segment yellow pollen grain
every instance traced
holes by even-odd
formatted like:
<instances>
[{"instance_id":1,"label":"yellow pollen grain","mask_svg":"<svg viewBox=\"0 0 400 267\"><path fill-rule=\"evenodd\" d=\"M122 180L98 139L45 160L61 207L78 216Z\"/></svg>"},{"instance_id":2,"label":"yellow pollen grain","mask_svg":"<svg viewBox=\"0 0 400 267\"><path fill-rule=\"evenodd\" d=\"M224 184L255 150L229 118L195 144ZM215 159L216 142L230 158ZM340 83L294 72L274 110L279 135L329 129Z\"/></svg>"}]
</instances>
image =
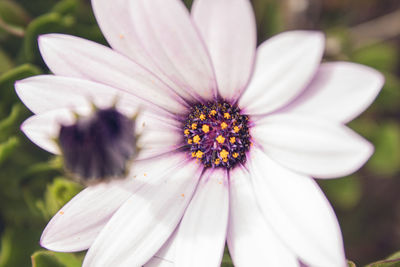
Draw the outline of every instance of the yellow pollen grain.
<instances>
[{"instance_id":1,"label":"yellow pollen grain","mask_svg":"<svg viewBox=\"0 0 400 267\"><path fill-rule=\"evenodd\" d=\"M182 193L181 196L182 197L184 197L186 195Z\"/></svg>"},{"instance_id":2,"label":"yellow pollen grain","mask_svg":"<svg viewBox=\"0 0 400 267\"><path fill-rule=\"evenodd\" d=\"M236 152L231 155L235 158L236 158L240 155Z\"/></svg>"},{"instance_id":3,"label":"yellow pollen grain","mask_svg":"<svg viewBox=\"0 0 400 267\"><path fill-rule=\"evenodd\" d=\"M236 125L233 129L234 132L237 133L240 131L239 127L237 126Z\"/></svg>"},{"instance_id":4,"label":"yellow pollen grain","mask_svg":"<svg viewBox=\"0 0 400 267\"><path fill-rule=\"evenodd\" d=\"M203 114L202 113L199 117L201 121L202 119L202 121L206 119L206 116Z\"/></svg>"},{"instance_id":5,"label":"yellow pollen grain","mask_svg":"<svg viewBox=\"0 0 400 267\"><path fill-rule=\"evenodd\" d=\"M229 126L224 122L222 122L221 125L221 129L225 129Z\"/></svg>"},{"instance_id":6,"label":"yellow pollen grain","mask_svg":"<svg viewBox=\"0 0 400 267\"><path fill-rule=\"evenodd\" d=\"M147 176L146 172L145 174L144 172L144 176Z\"/></svg>"},{"instance_id":7,"label":"yellow pollen grain","mask_svg":"<svg viewBox=\"0 0 400 267\"><path fill-rule=\"evenodd\" d=\"M229 155L229 152L224 149L220 152L220 156L224 159L228 157L227 156ZM225 160L224 162L226 162Z\"/></svg>"},{"instance_id":8,"label":"yellow pollen grain","mask_svg":"<svg viewBox=\"0 0 400 267\"><path fill-rule=\"evenodd\" d=\"M234 137L230 137L230 143L234 144L236 142L236 138Z\"/></svg>"},{"instance_id":9,"label":"yellow pollen grain","mask_svg":"<svg viewBox=\"0 0 400 267\"><path fill-rule=\"evenodd\" d=\"M188 141L188 144L192 144L193 142L193 140L192 139L188 139L187 143Z\"/></svg>"},{"instance_id":10,"label":"yellow pollen grain","mask_svg":"<svg viewBox=\"0 0 400 267\"><path fill-rule=\"evenodd\" d=\"M198 159L202 158L203 154L203 152L199 150L196 152L196 156Z\"/></svg>"},{"instance_id":11,"label":"yellow pollen grain","mask_svg":"<svg viewBox=\"0 0 400 267\"><path fill-rule=\"evenodd\" d=\"M217 112L215 110L211 110L210 113L211 116L215 116Z\"/></svg>"},{"instance_id":12,"label":"yellow pollen grain","mask_svg":"<svg viewBox=\"0 0 400 267\"><path fill-rule=\"evenodd\" d=\"M208 133L210 129L209 130L209 126L205 124L205 125L202 126L202 129L204 133Z\"/></svg>"},{"instance_id":13,"label":"yellow pollen grain","mask_svg":"<svg viewBox=\"0 0 400 267\"><path fill-rule=\"evenodd\" d=\"M224 118L229 119L231 118L229 117L231 117L229 113L224 113Z\"/></svg>"},{"instance_id":14,"label":"yellow pollen grain","mask_svg":"<svg viewBox=\"0 0 400 267\"><path fill-rule=\"evenodd\" d=\"M217 142L221 144L223 144L225 142L225 138L223 136L219 135L216 139Z\"/></svg>"},{"instance_id":15,"label":"yellow pollen grain","mask_svg":"<svg viewBox=\"0 0 400 267\"><path fill-rule=\"evenodd\" d=\"M220 164L220 160L218 157L217 159L215 159L214 163L216 164L214 165L219 165Z\"/></svg>"},{"instance_id":16,"label":"yellow pollen grain","mask_svg":"<svg viewBox=\"0 0 400 267\"><path fill-rule=\"evenodd\" d=\"M185 129L184 132L185 135L189 135L190 131L187 129Z\"/></svg>"},{"instance_id":17,"label":"yellow pollen grain","mask_svg":"<svg viewBox=\"0 0 400 267\"><path fill-rule=\"evenodd\" d=\"M191 127L193 130L197 129L197 123L192 123Z\"/></svg>"},{"instance_id":18,"label":"yellow pollen grain","mask_svg":"<svg viewBox=\"0 0 400 267\"><path fill-rule=\"evenodd\" d=\"M192 152L191 156L192 154L192 157L196 157L196 152Z\"/></svg>"},{"instance_id":19,"label":"yellow pollen grain","mask_svg":"<svg viewBox=\"0 0 400 267\"><path fill-rule=\"evenodd\" d=\"M124 39L126 37L122 34L120 34L119 37L120 39Z\"/></svg>"},{"instance_id":20,"label":"yellow pollen grain","mask_svg":"<svg viewBox=\"0 0 400 267\"><path fill-rule=\"evenodd\" d=\"M197 135L193 137L193 142L198 144L201 139L199 136L200 135Z\"/></svg>"},{"instance_id":21,"label":"yellow pollen grain","mask_svg":"<svg viewBox=\"0 0 400 267\"><path fill-rule=\"evenodd\" d=\"M227 163L226 162L229 160L227 158L223 158L223 162Z\"/></svg>"},{"instance_id":22,"label":"yellow pollen grain","mask_svg":"<svg viewBox=\"0 0 400 267\"><path fill-rule=\"evenodd\" d=\"M64 211L59 211L59 214L62 215L64 214Z\"/></svg>"}]
</instances>

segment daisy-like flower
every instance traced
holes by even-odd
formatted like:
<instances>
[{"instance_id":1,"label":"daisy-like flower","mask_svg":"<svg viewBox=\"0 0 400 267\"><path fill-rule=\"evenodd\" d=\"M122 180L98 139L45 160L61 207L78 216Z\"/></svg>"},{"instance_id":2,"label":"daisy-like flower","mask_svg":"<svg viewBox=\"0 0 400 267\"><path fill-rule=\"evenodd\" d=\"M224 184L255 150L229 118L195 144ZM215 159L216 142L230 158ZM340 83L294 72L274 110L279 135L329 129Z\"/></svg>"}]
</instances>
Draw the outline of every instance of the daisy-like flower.
<instances>
[{"instance_id":1,"label":"daisy-like flower","mask_svg":"<svg viewBox=\"0 0 400 267\"><path fill-rule=\"evenodd\" d=\"M31 140L50 152L60 153L52 140L59 134L60 122L72 121L71 110L85 114L93 101L98 106L106 108L117 95L119 100L116 109L128 117L141 107L135 130L141 135L138 141L141 151L126 179L88 187L69 202L51 220L42 235L41 245L51 250L68 252L88 250L83 266L219 266L226 241L235 266L298 266L302 263L311 266L346 266L341 233L334 212L313 178L331 178L347 175L359 169L372 154L373 146L344 125L368 107L382 87L383 79L379 73L367 67L346 62L320 63L324 48L324 35L318 32L302 31L285 32L269 39L256 49L256 30L251 3L246 0L195 0L190 14L180 0L115 0L112 4L107 0L92 0L93 8L101 29L112 48L68 35L52 34L41 36L39 42L41 54L54 75L35 76L16 83L17 94L35 114L23 124L22 129Z\"/></svg>"}]
</instances>

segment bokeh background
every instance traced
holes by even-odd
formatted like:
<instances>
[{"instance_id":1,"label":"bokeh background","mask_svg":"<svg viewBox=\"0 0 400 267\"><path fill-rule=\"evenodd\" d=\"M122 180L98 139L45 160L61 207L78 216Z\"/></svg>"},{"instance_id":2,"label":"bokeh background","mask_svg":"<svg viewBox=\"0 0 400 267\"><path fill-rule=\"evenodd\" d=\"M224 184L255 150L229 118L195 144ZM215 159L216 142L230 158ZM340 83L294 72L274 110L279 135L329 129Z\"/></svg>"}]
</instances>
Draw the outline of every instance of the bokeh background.
<instances>
[{"instance_id":1,"label":"bokeh background","mask_svg":"<svg viewBox=\"0 0 400 267\"><path fill-rule=\"evenodd\" d=\"M400 258L400 254L391 255L400 250L400 0L253 0L258 26L258 35L260 43L276 33L291 29L315 29L325 31L327 38L324 60L341 60L357 62L376 68L386 76L386 84L376 101L364 114L350 123L351 127L375 144L376 152L367 164L358 172L348 177L319 182L334 207L342 228L347 258L361 266L388 258ZM19 130L19 124L31 114L18 99L13 88L14 81L30 76L49 72L38 53L37 42L38 35L51 32L68 33L106 44L93 16L89 0L0 0L0 267L47 266L56 267L60 266L69 267L80 266L84 253L69 254L49 252L40 248L38 244L41 232L53 214L83 187L65 177L61 159L48 154L31 143ZM376 263L370 266L400 266L400 262L391 261ZM222 265L230 266L227 254ZM189 8L192 1L184 1Z\"/></svg>"}]
</instances>

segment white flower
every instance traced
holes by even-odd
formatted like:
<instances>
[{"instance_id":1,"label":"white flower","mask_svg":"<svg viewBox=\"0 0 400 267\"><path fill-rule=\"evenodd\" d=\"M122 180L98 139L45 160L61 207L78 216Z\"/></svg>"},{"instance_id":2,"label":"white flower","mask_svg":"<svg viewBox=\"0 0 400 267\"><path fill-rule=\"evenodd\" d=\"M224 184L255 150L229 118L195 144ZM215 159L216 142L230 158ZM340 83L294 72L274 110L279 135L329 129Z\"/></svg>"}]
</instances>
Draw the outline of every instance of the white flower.
<instances>
[{"instance_id":1,"label":"white flower","mask_svg":"<svg viewBox=\"0 0 400 267\"><path fill-rule=\"evenodd\" d=\"M331 178L347 175L359 169L372 154L373 146L343 125L367 108L382 88L383 78L379 73L367 67L346 62L320 63L324 48L324 37L320 32L295 31L282 33L266 41L256 49L256 28L250 2L246 0L196 0L190 15L179 0L92 0L94 12L102 30L112 49L77 37L55 34L41 36L39 42L40 50L47 65L55 75L44 75L26 79L16 84L17 94L35 114L23 124L22 129L33 142L53 153L59 152L51 139L59 133L60 121L72 121L71 111L86 113L92 100L96 105L106 107L118 96L117 110L127 115L132 114L138 106L144 107L138 122L142 150L127 179L88 187L68 203L48 224L41 239L42 246L55 251L77 251L89 249L83 266L219 266L226 239L235 266L299 266L299 260L310 266L346 266L340 229L332 209L313 178ZM234 127L236 118L241 119L241 132ZM226 107L210 112L224 102ZM236 136L234 143L226 143ZM244 145L233 145L240 140Z\"/></svg>"}]
</instances>

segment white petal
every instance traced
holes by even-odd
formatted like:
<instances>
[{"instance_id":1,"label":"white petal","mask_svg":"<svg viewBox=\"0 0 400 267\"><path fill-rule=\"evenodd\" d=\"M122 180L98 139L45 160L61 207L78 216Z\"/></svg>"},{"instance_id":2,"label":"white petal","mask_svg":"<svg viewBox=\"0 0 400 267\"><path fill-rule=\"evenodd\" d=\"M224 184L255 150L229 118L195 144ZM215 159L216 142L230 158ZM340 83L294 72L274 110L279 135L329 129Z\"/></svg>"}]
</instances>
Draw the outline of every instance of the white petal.
<instances>
[{"instance_id":1,"label":"white petal","mask_svg":"<svg viewBox=\"0 0 400 267\"><path fill-rule=\"evenodd\" d=\"M180 267L184 267L189 266L193 267L214 266L220 266L224 249L228 221L229 199L229 190L228 179L226 170L217 169L219 170L212 170L204 174L179 226L176 241L176 259L175 266Z\"/></svg>"},{"instance_id":2,"label":"white petal","mask_svg":"<svg viewBox=\"0 0 400 267\"><path fill-rule=\"evenodd\" d=\"M324 37L320 32L302 31L289 31L277 35L261 44L257 51L255 70L252 78L248 87L239 101L239 106L246 110L246 114L261 114L268 113L283 107L303 91L315 73L320 62L324 48Z\"/></svg>"},{"instance_id":3,"label":"white petal","mask_svg":"<svg viewBox=\"0 0 400 267\"><path fill-rule=\"evenodd\" d=\"M333 178L348 175L359 169L369 158L372 154L373 148L371 144L348 128L346 126L331 122L327 122L320 118L316 117L314 118L291 114L278 114L265 117L265 118L255 123L258 124L250 130L255 142L261 145L266 154L283 165L293 170L319 178Z\"/></svg>"},{"instance_id":4,"label":"white petal","mask_svg":"<svg viewBox=\"0 0 400 267\"><path fill-rule=\"evenodd\" d=\"M84 250L89 248L101 230L116 211L129 197L145 185L150 185L157 186L159 182L158 177L162 177L165 173L183 162L186 159L180 155L175 154L168 157L160 157L148 160L135 161L131 169L127 179L114 181L107 184L101 184L89 187L76 196L69 202L51 219L43 233L41 239L41 245L46 248L57 251L67 252Z\"/></svg>"},{"instance_id":5,"label":"white petal","mask_svg":"<svg viewBox=\"0 0 400 267\"><path fill-rule=\"evenodd\" d=\"M154 256L151 260L144 265L144 267L174 267L175 265L174 260L175 262L176 240L175 242L176 238L177 231L175 230L173 234L171 235L167 241Z\"/></svg>"},{"instance_id":6,"label":"white petal","mask_svg":"<svg viewBox=\"0 0 400 267\"><path fill-rule=\"evenodd\" d=\"M81 79L49 75L39 75L16 82L15 86L17 94L27 107L34 113L39 113L55 109L68 108L72 110L84 106L90 107L92 103L101 108L106 108L112 106L116 100L118 107L130 110L130 114L134 114L143 101L132 95L124 91L102 84Z\"/></svg>"},{"instance_id":7,"label":"white petal","mask_svg":"<svg viewBox=\"0 0 400 267\"><path fill-rule=\"evenodd\" d=\"M119 207L131 196L131 192L125 189L121 186L115 185L115 183L121 183L122 181L117 181L110 184L102 184L91 186L87 188L76 196L63 207L50 221L42 234L41 241L41 246L54 251L71 252L84 250L88 249L103 227ZM123 181L126 186L133 181Z\"/></svg>"},{"instance_id":8,"label":"white petal","mask_svg":"<svg viewBox=\"0 0 400 267\"><path fill-rule=\"evenodd\" d=\"M177 0L155 0L151 1L143 0L134 0L130 2L130 11L134 29L143 46L151 56L159 68L179 87L189 91L191 95L197 98L200 96L206 99L210 99L216 95L216 82L210 58L207 52L206 48L190 18L188 11L182 2Z\"/></svg>"},{"instance_id":9,"label":"white petal","mask_svg":"<svg viewBox=\"0 0 400 267\"><path fill-rule=\"evenodd\" d=\"M98 23L106 39L113 49L127 56L137 63L151 70L153 70L154 65L150 57L145 50L142 45L139 38L135 32L133 26L129 12L127 12L127 7L129 3L129 0L114 0L111 6L109 0L92 0L92 7Z\"/></svg>"},{"instance_id":10,"label":"white petal","mask_svg":"<svg viewBox=\"0 0 400 267\"><path fill-rule=\"evenodd\" d=\"M132 61L107 47L101 45L84 39L72 36L60 34L48 34L40 36L39 41L39 46L42 56L50 70L57 75L81 78L90 80L108 85L130 93L142 100L144 105L155 106L164 109L173 113L177 113L185 112L186 108L182 100L166 85L154 75Z\"/></svg>"},{"instance_id":11,"label":"white petal","mask_svg":"<svg viewBox=\"0 0 400 267\"><path fill-rule=\"evenodd\" d=\"M183 88L171 81L156 64L151 54L148 53L141 40L134 28L130 13L126 11L129 4L129 0L115 0L111 6L109 0L92 0L93 10L99 25L105 37L113 49L130 58L135 62L149 70L162 80L177 93L184 98L191 101L195 100L190 94L186 88Z\"/></svg>"},{"instance_id":12,"label":"white petal","mask_svg":"<svg viewBox=\"0 0 400 267\"><path fill-rule=\"evenodd\" d=\"M66 109L58 109L41 114L32 116L25 120L21 126L21 129L28 138L34 143L43 149L55 154L60 154L60 150L55 140L58 138L59 133L61 124L68 125L74 122L75 118L73 114L70 110ZM87 109L88 114L90 109Z\"/></svg>"},{"instance_id":13,"label":"white petal","mask_svg":"<svg viewBox=\"0 0 400 267\"><path fill-rule=\"evenodd\" d=\"M137 117L136 122L136 132L138 135L137 145L139 148L139 153L138 158L143 159L153 157L161 154L170 152L176 150L184 145L182 137L183 133L181 128L162 118L158 117L153 117L146 113L142 113Z\"/></svg>"},{"instance_id":14,"label":"white petal","mask_svg":"<svg viewBox=\"0 0 400 267\"><path fill-rule=\"evenodd\" d=\"M248 82L253 69L256 46L256 28L254 16L250 1L246 0L197 0L193 3L192 10L192 15L197 26L208 48L216 74L218 85L218 91L223 98L229 100L236 100L245 88Z\"/></svg>"},{"instance_id":15,"label":"white petal","mask_svg":"<svg viewBox=\"0 0 400 267\"><path fill-rule=\"evenodd\" d=\"M254 149L249 160L250 166L250 173L256 198L260 208L264 216L281 239L303 262L310 266L339 267L347 266L344 254L343 245L340 229L334 213L331 207L316 183L313 179L291 172L272 161L260 150Z\"/></svg>"},{"instance_id":16,"label":"white petal","mask_svg":"<svg viewBox=\"0 0 400 267\"><path fill-rule=\"evenodd\" d=\"M362 65L346 62L336 62L332 63L325 63L320 66L312 82L302 94L284 110L295 113L302 113L315 114L324 118L345 123L350 121L360 114L371 104L378 94L384 83L384 78L382 74L371 68Z\"/></svg>"},{"instance_id":17,"label":"white petal","mask_svg":"<svg viewBox=\"0 0 400 267\"><path fill-rule=\"evenodd\" d=\"M182 216L193 194L200 175L199 166L193 161L175 165L170 171L165 171L163 175L157 178L158 182L151 184L146 184L125 202L123 206L118 210L104 228L87 253L83 266L94 266L98 267L105 266L141 266L147 262L159 249L163 245L174 230Z\"/></svg>"},{"instance_id":18,"label":"white petal","mask_svg":"<svg viewBox=\"0 0 400 267\"><path fill-rule=\"evenodd\" d=\"M236 267L259 266L267 266L276 267L283 266L288 267L300 265L296 257L282 242L273 231L263 216L255 197L251 182L251 176L243 169L238 168L231 172L230 179L230 214L227 240L231 257Z\"/></svg>"}]
</instances>

